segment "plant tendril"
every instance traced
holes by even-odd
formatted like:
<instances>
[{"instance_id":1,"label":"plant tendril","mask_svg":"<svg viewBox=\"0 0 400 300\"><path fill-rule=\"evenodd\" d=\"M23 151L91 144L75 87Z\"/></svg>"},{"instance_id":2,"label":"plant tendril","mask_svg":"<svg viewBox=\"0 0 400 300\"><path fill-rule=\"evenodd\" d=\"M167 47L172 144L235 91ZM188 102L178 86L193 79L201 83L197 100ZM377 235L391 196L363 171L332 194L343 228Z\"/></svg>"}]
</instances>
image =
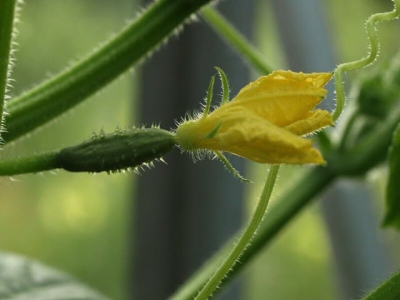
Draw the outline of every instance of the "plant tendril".
<instances>
[{"instance_id":1,"label":"plant tendril","mask_svg":"<svg viewBox=\"0 0 400 300\"><path fill-rule=\"evenodd\" d=\"M368 38L370 45L370 50L367 56L359 60L338 65L334 73L334 79L336 91L336 108L332 115L334 121L336 121L340 116L342 112L345 105L345 96L342 78L342 74L345 72L365 67L373 63L376 59L379 52L379 43L376 31L376 24L379 22L394 20L400 16L400 0L394 0L394 8L392 11L383 13L377 13L372 15L367 19L366 24L366 29Z\"/></svg>"}]
</instances>

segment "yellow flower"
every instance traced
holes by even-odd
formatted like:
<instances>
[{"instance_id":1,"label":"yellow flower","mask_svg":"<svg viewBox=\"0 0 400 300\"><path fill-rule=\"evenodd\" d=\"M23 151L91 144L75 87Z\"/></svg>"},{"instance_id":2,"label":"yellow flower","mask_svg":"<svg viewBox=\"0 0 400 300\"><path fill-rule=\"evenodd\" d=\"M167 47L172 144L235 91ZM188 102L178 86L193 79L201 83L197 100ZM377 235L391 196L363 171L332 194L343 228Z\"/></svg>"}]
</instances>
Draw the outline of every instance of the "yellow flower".
<instances>
[{"instance_id":1,"label":"yellow flower","mask_svg":"<svg viewBox=\"0 0 400 300\"><path fill-rule=\"evenodd\" d=\"M207 111L197 119L186 121L179 125L176 131L176 140L184 150L208 149L214 151L224 151L238 155L260 163L281 164L320 164L325 161L318 150L312 147L312 141L302 136L333 124L332 117L328 111L314 108L326 96L327 92L323 87L331 78L332 73L296 73L289 71L276 71L267 76L264 76L244 87L232 101L224 103L209 114Z\"/></svg>"}]
</instances>

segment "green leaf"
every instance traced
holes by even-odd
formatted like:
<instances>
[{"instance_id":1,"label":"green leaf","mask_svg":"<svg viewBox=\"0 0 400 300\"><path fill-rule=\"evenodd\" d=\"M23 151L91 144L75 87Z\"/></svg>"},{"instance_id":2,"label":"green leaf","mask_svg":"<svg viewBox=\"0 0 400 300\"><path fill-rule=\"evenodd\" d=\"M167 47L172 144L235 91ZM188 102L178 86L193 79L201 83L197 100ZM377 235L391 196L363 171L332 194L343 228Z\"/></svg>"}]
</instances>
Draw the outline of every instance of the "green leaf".
<instances>
[{"instance_id":1,"label":"green leaf","mask_svg":"<svg viewBox=\"0 0 400 300\"><path fill-rule=\"evenodd\" d=\"M400 299L400 272L398 272L395 274L383 283L377 288L364 298L362 299L367 300L396 300Z\"/></svg>"},{"instance_id":2,"label":"green leaf","mask_svg":"<svg viewBox=\"0 0 400 300\"><path fill-rule=\"evenodd\" d=\"M0 300L24 300L22 299L37 300L49 299L56 300L74 299L97 300L103 300L108 299L69 276L60 272L23 257L8 253L0 252Z\"/></svg>"},{"instance_id":3,"label":"green leaf","mask_svg":"<svg viewBox=\"0 0 400 300\"><path fill-rule=\"evenodd\" d=\"M386 214L383 222L383 226L391 226L396 228L400 230L400 190L399 186L400 180L400 123L396 129L393 138L391 147L389 151L389 166L390 170L386 196Z\"/></svg>"}]
</instances>

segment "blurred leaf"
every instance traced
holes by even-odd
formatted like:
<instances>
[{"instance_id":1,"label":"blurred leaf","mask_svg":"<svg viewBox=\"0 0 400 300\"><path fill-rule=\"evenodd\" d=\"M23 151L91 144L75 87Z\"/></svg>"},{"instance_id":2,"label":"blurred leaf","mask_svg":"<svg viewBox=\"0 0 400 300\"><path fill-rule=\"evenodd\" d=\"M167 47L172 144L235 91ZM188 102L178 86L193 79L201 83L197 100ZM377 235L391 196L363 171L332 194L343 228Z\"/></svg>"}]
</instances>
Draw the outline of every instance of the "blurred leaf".
<instances>
[{"instance_id":1,"label":"blurred leaf","mask_svg":"<svg viewBox=\"0 0 400 300\"><path fill-rule=\"evenodd\" d=\"M383 226L391 226L395 227L400 230L400 186L399 188L400 180L400 123L397 127L393 136L392 144L389 153L389 163L390 171L387 189L386 200L386 204L387 208L386 215L383 222Z\"/></svg>"},{"instance_id":2,"label":"blurred leaf","mask_svg":"<svg viewBox=\"0 0 400 300\"><path fill-rule=\"evenodd\" d=\"M60 272L23 257L12 254L4 253L0 253L0 300L21 300L25 299L36 300L42 300L47 299L56 300L67 299L104 300L108 299L80 283L68 275L64 274Z\"/></svg>"}]
</instances>

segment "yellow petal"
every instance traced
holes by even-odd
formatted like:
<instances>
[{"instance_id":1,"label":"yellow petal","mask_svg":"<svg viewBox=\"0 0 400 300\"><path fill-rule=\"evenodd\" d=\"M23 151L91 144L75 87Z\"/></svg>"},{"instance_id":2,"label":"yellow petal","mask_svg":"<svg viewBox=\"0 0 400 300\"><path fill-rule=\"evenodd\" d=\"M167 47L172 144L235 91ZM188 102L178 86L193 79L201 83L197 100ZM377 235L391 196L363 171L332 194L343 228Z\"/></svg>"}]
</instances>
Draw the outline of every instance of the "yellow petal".
<instances>
[{"instance_id":1,"label":"yellow petal","mask_svg":"<svg viewBox=\"0 0 400 300\"><path fill-rule=\"evenodd\" d=\"M292 133L300 136L308 134L325 127L333 125L333 120L331 115L328 111L319 109L308 114L310 115L306 119L300 120L285 127L288 130Z\"/></svg>"},{"instance_id":2,"label":"yellow petal","mask_svg":"<svg viewBox=\"0 0 400 300\"><path fill-rule=\"evenodd\" d=\"M326 96L327 92L323 87L330 79L332 75L331 73L296 73L289 71L275 71L269 75L262 77L243 88L233 100L225 105L223 105L216 110L222 109L226 109L226 106L240 106L245 108L257 115L268 120L274 124L283 127L299 120L307 118L309 112Z\"/></svg>"},{"instance_id":3,"label":"yellow petal","mask_svg":"<svg viewBox=\"0 0 400 300\"><path fill-rule=\"evenodd\" d=\"M324 162L322 157L318 150L312 148L312 142L296 135L284 129L278 127L265 120L256 117L252 118L246 118L236 122L235 126L229 127L225 129L221 127L221 132L211 139L202 141L202 146L208 149L225 151L262 163L268 163L275 164L279 163L298 164L306 164L311 163L320 164Z\"/></svg>"}]
</instances>

